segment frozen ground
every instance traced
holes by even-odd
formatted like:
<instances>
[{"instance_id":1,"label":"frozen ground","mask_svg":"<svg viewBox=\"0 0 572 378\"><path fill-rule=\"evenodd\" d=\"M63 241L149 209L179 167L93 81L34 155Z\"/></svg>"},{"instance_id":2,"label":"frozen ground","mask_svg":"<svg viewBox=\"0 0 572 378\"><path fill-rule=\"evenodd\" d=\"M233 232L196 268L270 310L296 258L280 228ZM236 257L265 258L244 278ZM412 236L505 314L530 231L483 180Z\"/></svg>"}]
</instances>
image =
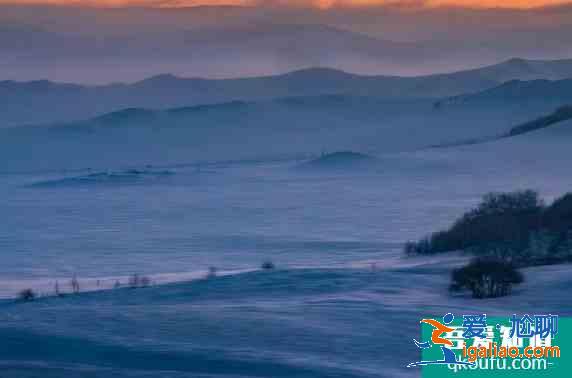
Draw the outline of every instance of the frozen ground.
<instances>
[{"instance_id":1,"label":"frozen ground","mask_svg":"<svg viewBox=\"0 0 572 378\"><path fill-rule=\"evenodd\" d=\"M405 369L405 365L418 357L418 352L411 339L419 335L418 321L420 317L448 313L485 313L508 317L509 313L548 312L571 316L572 307L568 301L572 266L560 266L526 269L526 282L512 297L477 301L463 297L451 297L447 294L448 270L463 259L439 256L439 262L411 261L401 268L303 269L256 272L136 290L124 289L59 298L46 298L34 303L0 303L0 335L3 347L0 362L3 377L252 377L393 377L418 375L418 371Z\"/></svg>"},{"instance_id":2,"label":"frozen ground","mask_svg":"<svg viewBox=\"0 0 572 378\"><path fill-rule=\"evenodd\" d=\"M477 311L504 316L530 311L570 315L569 291L572 267L567 265L526 269L527 282L508 298L478 301L463 297L450 297L446 291L450 269L467 258L456 254L435 259L402 259L400 251L402 243L444 227L479 200L485 192L535 188L548 200L572 189L569 171L571 122L553 128L485 144L378 156L378 168L345 172L299 172L297 161L212 164L203 167L173 166L136 173L119 168L108 171L77 171L64 173L6 174L0 175L0 246L2 254L0 292L6 299L25 286L48 294L57 279L65 292L69 279L76 273L84 289L108 285L133 273L149 275L157 282L185 281L136 290L108 290L61 298L44 298L32 303L0 302L0 367L3 377L367 377L416 375L403 367L418 356L410 338L417 336L420 316ZM270 273L255 270L265 259L273 260L279 269ZM210 280L202 279L209 266L216 266L226 275Z\"/></svg>"}]
</instances>

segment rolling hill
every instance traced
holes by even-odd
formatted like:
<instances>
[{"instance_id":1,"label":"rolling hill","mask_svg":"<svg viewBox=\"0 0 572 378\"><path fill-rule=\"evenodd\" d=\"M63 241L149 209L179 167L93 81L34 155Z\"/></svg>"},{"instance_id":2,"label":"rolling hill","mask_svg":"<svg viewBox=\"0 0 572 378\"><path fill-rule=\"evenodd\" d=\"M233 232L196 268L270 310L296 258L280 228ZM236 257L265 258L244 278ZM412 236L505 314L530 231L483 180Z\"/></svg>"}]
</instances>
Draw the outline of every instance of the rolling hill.
<instances>
[{"instance_id":1,"label":"rolling hill","mask_svg":"<svg viewBox=\"0 0 572 378\"><path fill-rule=\"evenodd\" d=\"M562 122L572 119L572 106L569 105L558 108L557 110L550 114L514 127L508 132L507 137L511 137L531 132L542 129L547 128Z\"/></svg>"},{"instance_id":2,"label":"rolling hill","mask_svg":"<svg viewBox=\"0 0 572 378\"><path fill-rule=\"evenodd\" d=\"M498 105L503 105L519 103L523 104L543 102L547 103L551 103L555 106L572 102L572 79L550 80L540 79L526 81L520 80L512 80L495 87L479 92L452 97L436 102L437 107L473 106Z\"/></svg>"},{"instance_id":3,"label":"rolling hill","mask_svg":"<svg viewBox=\"0 0 572 378\"><path fill-rule=\"evenodd\" d=\"M498 86L506 80L521 79L558 79L572 76L572 61L529 61L514 59L500 64L479 69L437 75L414 77L372 76L358 75L327 68L311 68L280 75L237 79L220 79L182 78L171 75L159 75L131 84L115 84L100 86L90 86L39 81L26 82L0 81L0 127L57 122L90 118L102 114L132 107L157 109L219 103L237 100L246 101L255 101L292 96L314 96L336 94L390 98L440 98L488 90L499 91ZM464 101L474 98L470 95L459 97ZM491 96L489 92L483 92L483 96Z\"/></svg>"},{"instance_id":4,"label":"rolling hill","mask_svg":"<svg viewBox=\"0 0 572 378\"><path fill-rule=\"evenodd\" d=\"M41 170L80 168L111 168L147 165L173 164L219 160L259 159L310 156L336 151L357 151L370 154L380 154L416 150L430 145L452 143L462 140L495 136L505 133L511 125L518 125L554 110L541 102L536 106L465 107L448 109L434 109L432 100L402 99L339 95L292 97L261 101L236 101L219 104L190 106L158 110L142 108L129 108L84 120L0 129L0 171Z\"/></svg>"}]
</instances>

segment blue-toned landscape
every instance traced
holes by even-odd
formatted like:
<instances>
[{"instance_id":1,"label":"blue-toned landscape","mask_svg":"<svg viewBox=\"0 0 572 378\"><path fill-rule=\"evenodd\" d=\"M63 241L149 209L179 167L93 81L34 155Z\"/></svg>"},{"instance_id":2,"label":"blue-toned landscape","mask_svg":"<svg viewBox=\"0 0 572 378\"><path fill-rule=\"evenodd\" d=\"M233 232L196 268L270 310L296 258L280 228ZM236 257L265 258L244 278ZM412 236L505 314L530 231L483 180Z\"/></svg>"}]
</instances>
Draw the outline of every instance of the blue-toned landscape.
<instances>
[{"instance_id":1,"label":"blue-toned landscape","mask_svg":"<svg viewBox=\"0 0 572 378\"><path fill-rule=\"evenodd\" d=\"M406 365L419 359L419 319L447 314L484 313L501 317L529 313L572 315L569 293L572 283L572 193L572 59L570 6L497 9L422 5L409 11L390 4L350 5L209 5L187 8L187 4L110 4L6 5L0 0L0 250L0 378L79 377L417 377L421 372ZM447 15L454 14L468 23L455 43L446 32L459 27ZM493 36L468 22L480 14L497 34ZM498 27L503 17L524 30L521 36ZM284 23L290 14L305 18L300 24ZM417 30L398 20L424 20ZM76 31L72 17L83 20L85 31ZM421 29L435 33L432 40L423 39ZM559 30L546 26L546 19L559 23ZM216 17L224 17L227 27L219 25ZM410 34L416 41L397 41ZM526 43L532 34L537 45Z\"/></svg>"}]
</instances>

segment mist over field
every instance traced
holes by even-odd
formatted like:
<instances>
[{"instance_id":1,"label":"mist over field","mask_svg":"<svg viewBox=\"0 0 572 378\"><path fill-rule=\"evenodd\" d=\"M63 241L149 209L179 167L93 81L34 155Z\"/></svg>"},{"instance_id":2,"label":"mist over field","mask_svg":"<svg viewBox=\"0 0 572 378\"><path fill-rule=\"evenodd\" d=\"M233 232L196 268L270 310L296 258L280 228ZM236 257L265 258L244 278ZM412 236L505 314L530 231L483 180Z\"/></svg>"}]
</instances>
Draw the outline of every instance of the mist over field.
<instances>
[{"instance_id":1,"label":"mist over field","mask_svg":"<svg viewBox=\"0 0 572 378\"><path fill-rule=\"evenodd\" d=\"M261 4L254 6L207 6L192 8L29 6L0 5L0 353L0 377L218 377L419 377L422 371L405 366L419 359L420 318L482 314L506 318L515 313L572 315L569 299L572 252L572 182L569 172L572 155L572 26L569 7L483 9L445 6L305 7Z\"/></svg>"}]
</instances>

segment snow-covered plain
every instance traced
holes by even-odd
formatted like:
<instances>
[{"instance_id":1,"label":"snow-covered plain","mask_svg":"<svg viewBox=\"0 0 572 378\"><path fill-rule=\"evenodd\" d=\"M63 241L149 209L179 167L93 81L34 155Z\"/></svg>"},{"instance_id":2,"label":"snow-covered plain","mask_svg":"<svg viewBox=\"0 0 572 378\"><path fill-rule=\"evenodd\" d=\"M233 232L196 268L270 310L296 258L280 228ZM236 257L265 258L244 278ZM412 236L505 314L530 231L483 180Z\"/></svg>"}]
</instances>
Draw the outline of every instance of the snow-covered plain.
<instances>
[{"instance_id":1,"label":"snow-covered plain","mask_svg":"<svg viewBox=\"0 0 572 378\"><path fill-rule=\"evenodd\" d=\"M259 161L151 168L129 173L124 169L39 173L7 173L0 175L0 244L2 251L0 293L7 298L26 286L49 295L57 279L62 291L69 291L68 282L76 274L83 288L105 288L133 273L147 274L158 283L172 282L143 289L102 290L64 298L48 297L27 304L7 299L0 301L0 367L3 377L362 377L399 377L419 374L403 366L419 357L411 338L419 336L418 319L423 316L474 311L503 316L531 311L572 315L569 299L571 265L526 269L526 283L517 289L512 297L478 301L465 297L450 297L447 290L450 269L468 258L457 254L415 259L401 257L401 243L445 227L487 192L533 188L549 200L572 189L569 173L571 122L512 138L474 145L379 154L376 169L341 171L299 171L299 161ZM260 263L268 258L277 264L277 271L258 271ZM219 278L203 279L209 266L216 266L223 273Z\"/></svg>"},{"instance_id":2,"label":"snow-covered plain","mask_svg":"<svg viewBox=\"0 0 572 378\"><path fill-rule=\"evenodd\" d=\"M2 303L0 334L3 346L0 366L4 377L344 377L384 377L417 376L419 371L405 368L406 364L418 358L418 350L410 340L419 336L419 318L452 312L458 314L485 313L508 318L511 313L554 313L571 316L572 308L568 300L571 266L560 266L526 269L527 283L513 293L512 297L479 301L449 296L447 292L449 270L463 258L440 257L430 262L410 262L414 267L393 268L296 269L249 273L134 290L126 289L89 293L61 298L46 298L33 303Z\"/></svg>"}]
</instances>

